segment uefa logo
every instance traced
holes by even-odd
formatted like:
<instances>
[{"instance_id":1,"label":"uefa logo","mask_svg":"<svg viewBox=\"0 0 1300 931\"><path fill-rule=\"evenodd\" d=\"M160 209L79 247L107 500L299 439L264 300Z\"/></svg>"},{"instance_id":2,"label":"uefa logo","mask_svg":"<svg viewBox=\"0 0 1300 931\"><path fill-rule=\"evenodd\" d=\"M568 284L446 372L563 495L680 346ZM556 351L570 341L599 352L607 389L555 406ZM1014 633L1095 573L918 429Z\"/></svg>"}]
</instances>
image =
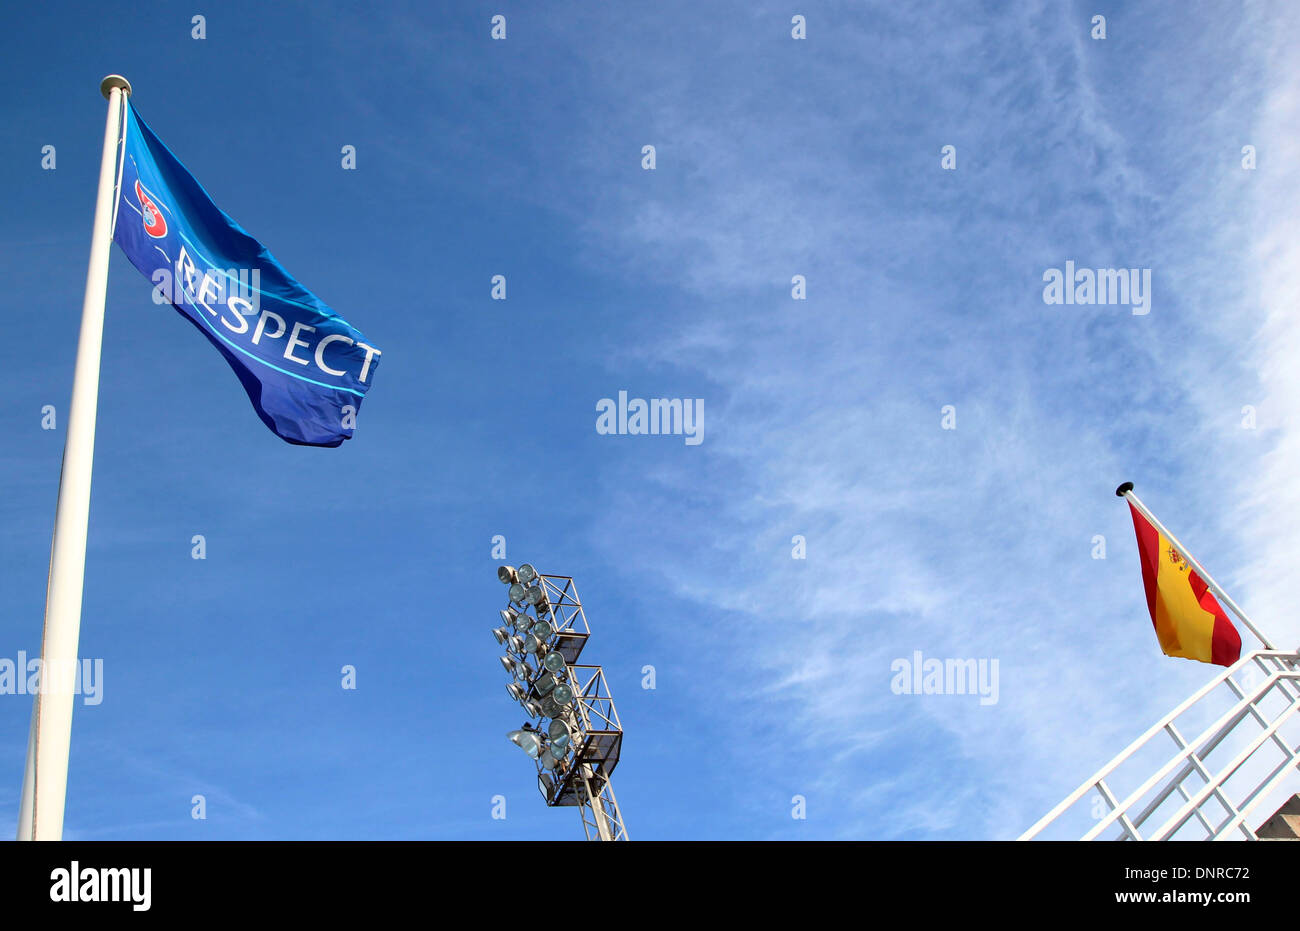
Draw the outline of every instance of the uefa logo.
<instances>
[{"instance_id":1,"label":"uefa logo","mask_svg":"<svg viewBox=\"0 0 1300 931\"><path fill-rule=\"evenodd\" d=\"M164 238L167 232L167 223L162 213L147 194L138 179L135 184L135 192L141 207L144 230L153 238Z\"/></svg>"}]
</instances>

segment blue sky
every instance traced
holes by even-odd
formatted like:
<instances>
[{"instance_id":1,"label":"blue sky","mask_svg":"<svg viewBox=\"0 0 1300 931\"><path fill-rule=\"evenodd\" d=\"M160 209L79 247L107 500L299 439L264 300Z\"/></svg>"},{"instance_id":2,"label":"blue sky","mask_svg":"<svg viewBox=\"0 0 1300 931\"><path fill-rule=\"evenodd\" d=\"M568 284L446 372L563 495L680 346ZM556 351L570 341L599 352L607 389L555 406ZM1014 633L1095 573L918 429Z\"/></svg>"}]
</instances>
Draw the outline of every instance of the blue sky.
<instances>
[{"instance_id":1,"label":"blue sky","mask_svg":"<svg viewBox=\"0 0 1300 931\"><path fill-rule=\"evenodd\" d=\"M353 441L336 450L289 447L260 424L226 364L114 249L110 271L81 654L104 659L104 702L76 708L65 836L98 839L581 837L577 815L540 804L531 765L503 736L518 724L489 633L502 602L491 538L505 536L509 562L576 577L594 633L585 658L604 665L628 735L615 784L632 839L1013 838L1214 671L1160 655L1146 612L1131 522L1112 489L1125 479L1275 640L1296 645L1300 508L1295 246L1297 12L1287 4L877 4L571 4L153 4L137 10L55 2L0 14L0 69L6 74L0 227L7 404L0 406L0 656L36 655L104 115L99 78L118 71L133 81L135 107L224 209L385 353ZM892 694L890 663L914 653L1000 660L1000 700ZM1042 273L1065 264L1153 269L1151 310L1043 303ZM618 394L704 400L704 438L598 435L595 403ZM0 695L0 831L16 820L31 700ZM1093 14L1107 15L1107 39L1088 38ZM507 16L507 39L490 39L491 14ZM807 16L808 39L790 38L792 14ZM41 430L42 406L56 406L59 430ZM194 794L207 796L207 820L189 817ZM341 146L356 146L357 170L341 169ZM791 299L791 276L806 276L807 300ZM356 666L358 689L339 687L344 664ZM496 274L507 276L507 300L489 298ZM191 559L192 535L206 536L207 559ZM193 14L206 15L207 38L191 39ZM956 147L956 171L940 168L942 146ZM42 146L56 146L57 169L41 169ZM1242 169L1242 146L1256 146L1258 168ZM642 146L656 146L656 170L642 170Z\"/></svg>"}]
</instances>

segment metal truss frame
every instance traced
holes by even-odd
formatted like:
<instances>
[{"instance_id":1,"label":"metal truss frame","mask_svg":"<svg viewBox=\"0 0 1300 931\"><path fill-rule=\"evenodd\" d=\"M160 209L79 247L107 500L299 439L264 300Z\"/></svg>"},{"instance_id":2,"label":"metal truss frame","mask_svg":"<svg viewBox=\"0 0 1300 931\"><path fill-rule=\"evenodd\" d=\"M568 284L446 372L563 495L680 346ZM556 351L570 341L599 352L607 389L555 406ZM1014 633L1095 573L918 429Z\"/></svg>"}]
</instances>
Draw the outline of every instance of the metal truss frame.
<instances>
[{"instance_id":1,"label":"metal truss frame","mask_svg":"<svg viewBox=\"0 0 1300 931\"><path fill-rule=\"evenodd\" d=\"M1246 819L1300 764L1300 746L1293 746L1278 732L1283 725L1300 718L1300 654L1261 649L1244 656L1180 704L1019 837L1030 841L1093 791L1106 803L1109 809L1081 839L1094 840L1118 827L1114 840L1169 840L1195 818L1206 840L1259 839ZM1175 743L1176 753L1121 800L1108 783L1119 767L1163 734ZM1210 695L1221 701L1224 688L1231 693L1233 705L1191 740L1184 736L1176 722L1197 708L1204 713ZM1282 760L1257 777L1250 786L1229 788L1227 782L1249 762L1260 765L1264 746L1281 750ZM1258 728L1223 765L1209 765L1208 756L1242 725ZM1148 829L1148 820L1177 792L1176 809ZM1244 670L1247 678L1262 674L1262 682L1242 684L1237 678Z\"/></svg>"},{"instance_id":2,"label":"metal truss frame","mask_svg":"<svg viewBox=\"0 0 1300 931\"><path fill-rule=\"evenodd\" d=\"M629 840L610 777L619 760L623 729L601 666L581 664L577 661L591 633L573 577L538 574L556 633L555 650L565 657L567 677L575 692L575 707L565 719L573 735L574 756L567 770L552 772L537 762L539 785L544 786L543 775L554 779L550 791L543 792L547 805L553 807L578 807L587 840Z\"/></svg>"}]
</instances>

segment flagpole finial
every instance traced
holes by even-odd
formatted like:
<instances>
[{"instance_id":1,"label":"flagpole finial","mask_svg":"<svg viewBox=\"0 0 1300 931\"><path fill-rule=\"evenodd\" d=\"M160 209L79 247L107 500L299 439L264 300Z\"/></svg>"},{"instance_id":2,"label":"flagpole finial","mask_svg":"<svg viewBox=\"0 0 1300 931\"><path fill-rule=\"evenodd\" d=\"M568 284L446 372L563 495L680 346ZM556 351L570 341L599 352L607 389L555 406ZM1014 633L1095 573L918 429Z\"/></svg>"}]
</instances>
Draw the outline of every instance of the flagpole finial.
<instances>
[{"instance_id":1,"label":"flagpole finial","mask_svg":"<svg viewBox=\"0 0 1300 931\"><path fill-rule=\"evenodd\" d=\"M106 99L110 98L111 91L113 87L121 88L124 94L129 97L132 90L130 82L123 76L115 74L110 74L102 79L100 87L101 93Z\"/></svg>"},{"instance_id":2,"label":"flagpole finial","mask_svg":"<svg viewBox=\"0 0 1300 931\"><path fill-rule=\"evenodd\" d=\"M1134 489L1134 483L1130 482L1126 482L1117 487L1115 494L1119 497L1124 497L1126 494Z\"/></svg>"}]
</instances>

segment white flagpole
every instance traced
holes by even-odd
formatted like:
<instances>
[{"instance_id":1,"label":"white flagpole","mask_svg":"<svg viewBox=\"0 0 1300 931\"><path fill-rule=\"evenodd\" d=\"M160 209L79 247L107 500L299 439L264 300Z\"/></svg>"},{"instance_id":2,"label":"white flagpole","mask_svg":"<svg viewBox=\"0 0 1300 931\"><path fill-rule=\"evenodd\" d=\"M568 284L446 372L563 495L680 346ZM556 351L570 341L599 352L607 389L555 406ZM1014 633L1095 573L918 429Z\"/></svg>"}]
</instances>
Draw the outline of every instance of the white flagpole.
<instances>
[{"instance_id":1,"label":"white flagpole","mask_svg":"<svg viewBox=\"0 0 1300 931\"><path fill-rule=\"evenodd\" d=\"M1183 546L1146 507L1137 497L1133 490L1133 482L1125 482L1116 489L1116 495L1126 499L1164 536L1204 582L1208 588L1222 604L1229 608L1262 645L1266 650L1278 650L1276 646L1258 630L1245 614Z\"/></svg>"},{"instance_id":2,"label":"white flagpole","mask_svg":"<svg viewBox=\"0 0 1300 931\"><path fill-rule=\"evenodd\" d=\"M18 840L60 840L62 836L82 601L104 313L114 211L117 158L125 99L132 92L128 80L111 74L101 81L101 92L109 101L80 331L55 520L42 647L40 686L35 705L20 807Z\"/></svg>"}]
</instances>

